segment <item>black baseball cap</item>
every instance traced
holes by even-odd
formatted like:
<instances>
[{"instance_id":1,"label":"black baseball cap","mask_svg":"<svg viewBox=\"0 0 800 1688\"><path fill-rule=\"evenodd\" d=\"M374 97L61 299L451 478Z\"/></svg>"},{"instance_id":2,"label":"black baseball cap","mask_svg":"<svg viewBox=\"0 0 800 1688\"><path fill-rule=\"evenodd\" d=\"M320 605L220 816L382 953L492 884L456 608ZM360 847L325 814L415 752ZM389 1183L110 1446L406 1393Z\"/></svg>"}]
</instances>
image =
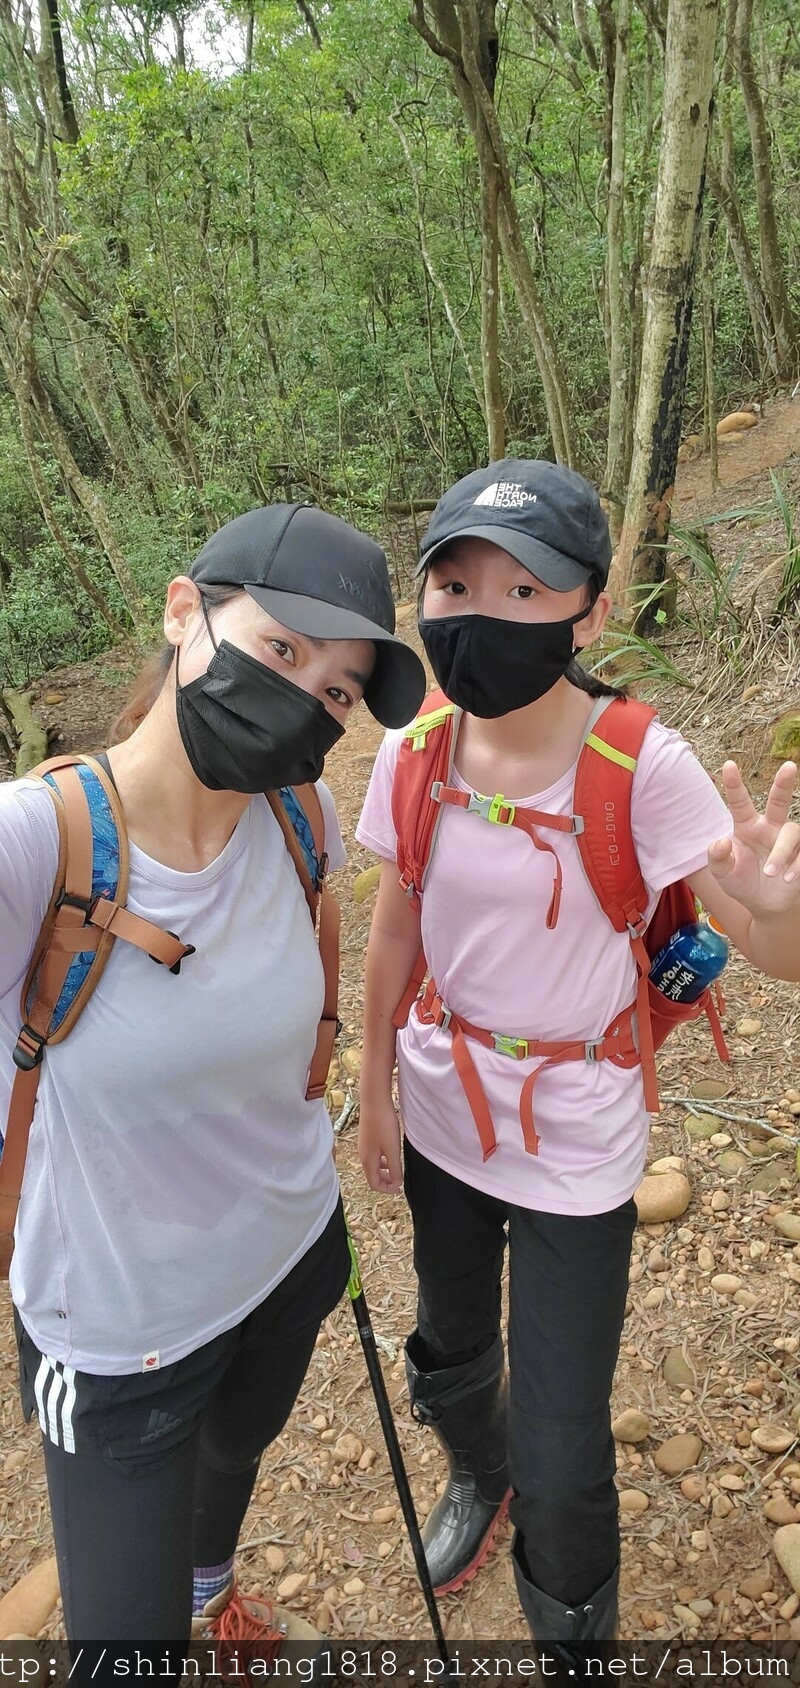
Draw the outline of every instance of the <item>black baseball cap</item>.
<instances>
[{"instance_id":1,"label":"black baseball cap","mask_svg":"<svg viewBox=\"0 0 800 1688\"><path fill-rule=\"evenodd\" d=\"M472 536L502 547L539 580L555 590L567 592L584 584L593 574L602 587L606 584L612 553L608 522L595 489L579 473L548 461L505 458L469 474L448 490L438 502L420 547L421 560L417 572L427 567L449 542Z\"/></svg>"},{"instance_id":2,"label":"black baseball cap","mask_svg":"<svg viewBox=\"0 0 800 1688\"><path fill-rule=\"evenodd\" d=\"M264 610L289 630L318 639L365 639L375 642L376 662L363 695L374 718L387 727L403 727L416 716L426 690L425 672L417 654L395 636L396 619L386 557L378 543L339 518L308 504L276 504L250 511L221 527L205 544L188 573L199 588L210 584L242 586Z\"/></svg>"}]
</instances>

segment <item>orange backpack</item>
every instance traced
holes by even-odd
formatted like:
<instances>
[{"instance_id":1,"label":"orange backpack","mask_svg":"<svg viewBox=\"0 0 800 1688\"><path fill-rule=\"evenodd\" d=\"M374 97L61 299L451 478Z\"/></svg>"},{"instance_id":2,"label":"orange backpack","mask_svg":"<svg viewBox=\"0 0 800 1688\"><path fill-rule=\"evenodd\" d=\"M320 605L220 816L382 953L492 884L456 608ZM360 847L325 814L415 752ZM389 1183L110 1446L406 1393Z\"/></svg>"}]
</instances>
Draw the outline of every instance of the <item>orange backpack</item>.
<instances>
[{"instance_id":1,"label":"orange backpack","mask_svg":"<svg viewBox=\"0 0 800 1688\"><path fill-rule=\"evenodd\" d=\"M551 929L557 925L563 872L554 847L539 835L542 828L574 835L590 886L615 932L628 934L637 971L636 998L597 1039L564 1041L523 1038L474 1026L445 1005L421 952L393 1022L398 1028L405 1025L413 1005L421 1021L450 1030L454 1061L481 1140L484 1161L497 1147L493 1119L468 1046L470 1040L516 1060L541 1060L522 1085L519 1116L527 1152L537 1154L539 1143L533 1115L533 1090L542 1070L568 1060L609 1061L622 1069L641 1065L647 1111L660 1111L654 1054L677 1025L707 1014L720 1060L730 1060L714 998L722 1005L720 992L706 988L696 1002L671 1002L649 980L651 961L678 928L697 918L694 895L684 879L664 889L649 922L646 917L649 896L640 871L631 827L631 793L638 755L655 710L636 700L599 698L591 713L576 769L572 816L558 816L515 806L499 794L489 798L456 788L451 782L460 713L440 692L433 692L403 738L393 785L392 802L401 885L419 906L444 804L460 807L491 824L521 828L537 849L551 853L554 864L553 890L545 924Z\"/></svg>"},{"instance_id":2,"label":"orange backpack","mask_svg":"<svg viewBox=\"0 0 800 1688\"><path fill-rule=\"evenodd\" d=\"M13 1054L16 1069L0 1163L0 1276L8 1276L28 1143L44 1050L67 1037L96 987L116 938L134 944L176 975L195 947L126 909L129 862L126 826L116 787L102 759L62 755L40 765L30 777L41 776L53 799L58 824L59 858L53 891L21 994L22 1025ZM266 794L296 868L317 934L324 975L324 1001L306 1094L309 1099L323 1097L338 1024L339 906L325 884L324 821L318 795L313 786Z\"/></svg>"}]
</instances>

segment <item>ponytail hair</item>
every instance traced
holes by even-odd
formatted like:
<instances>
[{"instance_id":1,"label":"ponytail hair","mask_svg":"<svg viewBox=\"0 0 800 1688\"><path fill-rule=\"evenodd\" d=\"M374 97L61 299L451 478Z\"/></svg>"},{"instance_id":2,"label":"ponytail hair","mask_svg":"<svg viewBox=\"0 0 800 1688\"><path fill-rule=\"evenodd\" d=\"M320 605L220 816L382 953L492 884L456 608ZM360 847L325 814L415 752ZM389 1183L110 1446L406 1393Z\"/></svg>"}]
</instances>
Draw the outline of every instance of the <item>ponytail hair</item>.
<instances>
[{"instance_id":1,"label":"ponytail hair","mask_svg":"<svg viewBox=\"0 0 800 1688\"><path fill-rule=\"evenodd\" d=\"M175 648L166 641L159 652L152 655L139 672L130 695L111 727L111 743L116 744L130 737L146 717L162 690L174 658Z\"/></svg>"},{"instance_id":2,"label":"ponytail hair","mask_svg":"<svg viewBox=\"0 0 800 1688\"><path fill-rule=\"evenodd\" d=\"M176 647L165 641L159 651L150 657L138 674L129 697L111 726L111 743L116 744L128 738L142 723L161 694L176 655ZM238 586L220 585L204 585L201 594L209 609L221 606L244 589Z\"/></svg>"},{"instance_id":3,"label":"ponytail hair","mask_svg":"<svg viewBox=\"0 0 800 1688\"><path fill-rule=\"evenodd\" d=\"M628 687L612 685L586 670L573 654L564 676L572 685L596 699L603 697L628 697ZM600 594L601 586L597 576L592 574L589 579L586 591L586 609L591 610Z\"/></svg>"}]
</instances>

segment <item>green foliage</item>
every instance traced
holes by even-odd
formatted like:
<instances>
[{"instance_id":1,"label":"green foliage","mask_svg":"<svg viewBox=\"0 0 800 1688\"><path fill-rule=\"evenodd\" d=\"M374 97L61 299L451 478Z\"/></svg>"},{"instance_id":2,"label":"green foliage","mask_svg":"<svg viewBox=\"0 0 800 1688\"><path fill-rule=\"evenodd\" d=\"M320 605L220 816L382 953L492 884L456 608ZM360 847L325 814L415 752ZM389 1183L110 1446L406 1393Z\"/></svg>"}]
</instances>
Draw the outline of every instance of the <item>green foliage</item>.
<instances>
[{"instance_id":1,"label":"green foliage","mask_svg":"<svg viewBox=\"0 0 800 1688\"><path fill-rule=\"evenodd\" d=\"M13 568L0 604L0 684L23 685L47 669L87 659L106 648L110 640L107 625L87 598L52 539L45 534ZM112 493L107 500L125 555L141 589L154 624L160 619L166 582L189 565L185 544L153 516L144 516L129 497ZM71 541L89 575L119 619L124 619L124 604L118 586L91 546L83 543L72 532ZM58 514L69 524L69 511L61 507Z\"/></svg>"},{"instance_id":2,"label":"green foliage","mask_svg":"<svg viewBox=\"0 0 800 1688\"><path fill-rule=\"evenodd\" d=\"M49 667L82 660L103 649L107 642L107 629L83 596L73 585L58 548L50 541L43 541L32 554L25 567L15 571L0 609L0 684L23 685Z\"/></svg>"},{"instance_id":3,"label":"green foliage","mask_svg":"<svg viewBox=\"0 0 800 1688\"><path fill-rule=\"evenodd\" d=\"M698 632L708 634L716 631L726 619L738 624L742 616L733 599L732 590L747 555L746 547L742 547L733 565L726 568L717 558L706 530L686 529L678 525L672 527L668 551L676 570L680 571L682 564L690 564L689 571L679 573L682 592L690 606ZM695 583L706 589L699 595L695 589ZM716 520L732 520L731 514Z\"/></svg>"},{"instance_id":4,"label":"green foliage","mask_svg":"<svg viewBox=\"0 0 800 1688\"><path fill-rule=\"evenodd\" d=\"M584 664L590 673L603 674L612 680L615 685L632 687L638 691L656 688L668 682L691 689L694 683L671 659L666 651L657 642L624 627L611 622L606 625L598 650L590 652Z\"/></svg>"},{"instance_id":5,"label":"green foliage","mask_svg":"<svg viewBox=\"0 0 800 1688\"><path fill-rule=\"evenodd\" d=\"M784 529L787 549L782 562L781 580L776 600L775 613L780 617L797 611L800 606L800 540L796 525L796 513L774 471L770 471L775 499Z\"/></svg>"},{"instance_id":6,"label":"green foliage","mask_svg":"<svg viewBox=\"0 0 800 1688\"><path fill-rule=\"evenodd\" d=\"M389 508L432 496L487 453L481 388L479 179L475 149L445 61L433 54L409 24L407 0L344 0L314 5L318 42L293 0L266 0L255 9L251 65L244 64L244 9L223 0L218 11L142 0L123 11L59 0L70 82L81 131L79 146L58 145L58 172L45 180L31 53L10 13L0 25L0 83L35 209L32 265L56 247L56 262L36 318L34 340L42 380L78 466L101 496L111 527L155 622L167 578L185 567L214 525L265 499L315 497L380 534L389 529ZM530 7L499 6L500 60L496 96L523 234L568 380L584 467L599 478L604 464L608 400L605 281L607 172L604 74L588 66L567 0L556 0L546 31ZM99 649L109 630L69 571L42 520L11 400L0 386L0 658L10 678ZM631 24L624 278L632 319L641 310L657 166L663 58L644 6ZM783 0L763 0L760 22L770 119L782 168L773 173L782 238L793 252L800 223L800 49ZM501 355L509 452L550 454L547 418L529 331L506 273L500 272ZM715 210L712 237L718 393L739 403L762 379L747 304L722 217ZM99 539L40 436L41 468L54 509L80 561L120 620L127 612ZM679 535L696 571L681 603L735 636L729 572L717 570L710 545ZM757 252L758 230L748 130L739 86L719 90L732 124L734 169L746 232ZM786 504L787 560L779 598L782 613L797 603L800 563ZM21 262L9 218L0 221L0 271L13 292ZM686 409L696 416L702 403L702 358L698 324L694 325ZM238 69L219 68L213 31L242 32ZM625 637L616 660L646 669L659 666L647 642ZM176 14L188 30L188 70L171 52Z\"/></svg>"}]
</instances>

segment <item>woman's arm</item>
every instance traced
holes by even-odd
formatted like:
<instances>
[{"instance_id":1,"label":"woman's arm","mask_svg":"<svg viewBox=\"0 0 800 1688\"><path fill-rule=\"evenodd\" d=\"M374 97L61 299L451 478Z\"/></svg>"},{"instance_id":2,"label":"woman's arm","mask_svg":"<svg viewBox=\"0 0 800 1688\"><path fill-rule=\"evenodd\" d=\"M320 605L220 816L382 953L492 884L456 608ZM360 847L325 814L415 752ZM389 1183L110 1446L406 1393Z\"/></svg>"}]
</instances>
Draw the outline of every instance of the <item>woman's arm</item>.
<instances>
[{"instance_id":1,"label":"woman's arm","mask_svg":"<svg viewBox=\"0 0 800 1688\"><path fill-rule=\"evenodd\" d=\"M58 862L58 828L53 800L45 787L31 782L0 783L0 998L10 993L24 978L53 890Z\"/></svg>"},{"instance_id":2,"label":"woman's arm","mask_svg":"<svg viewBox=\"0 0 800 1688\"><path fill-rule=\"evenodd\" d=\"M399 1127L392 1099L392 1076L395 1062L396 1034L392 1019L407 987L421 947L420 917L399 885L397 865L384 860L366 956L365 979L364 1035L360 1090L359 1153L370 1188L385 1193L397 1193L403 1187Z\"/></svg>"}]
</instances>

